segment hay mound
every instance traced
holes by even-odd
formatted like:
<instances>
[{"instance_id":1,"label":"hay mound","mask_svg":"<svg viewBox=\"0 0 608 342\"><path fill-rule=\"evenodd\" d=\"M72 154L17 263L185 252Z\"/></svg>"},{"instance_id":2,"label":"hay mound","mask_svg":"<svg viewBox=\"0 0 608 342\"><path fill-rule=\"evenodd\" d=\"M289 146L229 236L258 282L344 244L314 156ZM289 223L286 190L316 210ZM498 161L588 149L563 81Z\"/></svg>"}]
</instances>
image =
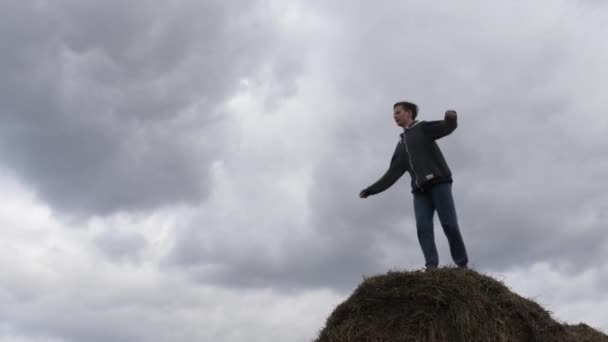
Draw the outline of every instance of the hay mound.
<instances>
[{"instance_id":1,"label":"hay mound","mask_svg":"<svg viewBox=\"0 0 608 342\"><path fill-rule=\"evenodd\" d=\"M432 271L394 272L365 279L348 299L337 307L327 320L326 325L314 342L477 342L528 342L533 341L546 342L608 342L607 336L583 324L568 326L558 323L539 304L513 293L501 282L473 271L446 267Z\"/></svg>"},{"instance_id":2,"label":"hay mound","mask_svg":"<svg viewBox=\"0 0 608 342\"><path fill-rule=\"evenodd\" d=\"M569 341L586 342L601 342L608 341L608 336L598 331L583 323L576 325L565 325L566 330L568 335Z\"/></svg>"}]
</instances>

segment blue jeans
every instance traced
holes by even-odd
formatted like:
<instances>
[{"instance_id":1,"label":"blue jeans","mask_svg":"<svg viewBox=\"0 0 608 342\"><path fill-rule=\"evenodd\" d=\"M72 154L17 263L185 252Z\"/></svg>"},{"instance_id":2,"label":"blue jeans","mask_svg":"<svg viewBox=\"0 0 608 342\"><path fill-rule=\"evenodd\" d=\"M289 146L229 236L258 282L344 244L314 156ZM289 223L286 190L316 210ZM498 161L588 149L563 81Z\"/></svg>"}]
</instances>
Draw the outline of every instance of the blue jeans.
<instances>
[{"instance_id":1,"label":"blue jeans","mask_svg":"<svg viewBox=\"0 0 608 342\"><path fill-rule=\"evenodd\" d=\"M433 221L435 211L437 211L441 225L449 243L450 250L453 261L459 266L466 266L468 262L468 257L464 242L460 232L452 192L452 184L447 182L433 185L421 193L414 193L414 209L415 213L418 239L425 259L427 269L437 267L439 263L439 259L435 243Z\"/></svg>"}]
</instances>

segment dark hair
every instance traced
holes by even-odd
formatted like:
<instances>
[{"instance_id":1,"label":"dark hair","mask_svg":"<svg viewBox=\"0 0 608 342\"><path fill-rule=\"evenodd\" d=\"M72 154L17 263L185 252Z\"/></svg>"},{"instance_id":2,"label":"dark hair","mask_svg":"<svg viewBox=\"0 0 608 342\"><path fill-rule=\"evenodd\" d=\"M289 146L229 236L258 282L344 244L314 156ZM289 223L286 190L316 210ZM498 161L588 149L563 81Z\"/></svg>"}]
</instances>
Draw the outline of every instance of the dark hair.
<instances>
[{"instance_id":1,"label":"dark hair","mask_svg":"<svg viewBox=\"0 0 608 342\"><path fill-rule=\"evenodd\" d=\"M411 111L413 120L414 119L416 119L418 112L418 107L416 104L409 102L405 101L401 101L394 104L393 108L396 108L397 106L401 106L403 109Z\"/></svg>"}]
</instances>

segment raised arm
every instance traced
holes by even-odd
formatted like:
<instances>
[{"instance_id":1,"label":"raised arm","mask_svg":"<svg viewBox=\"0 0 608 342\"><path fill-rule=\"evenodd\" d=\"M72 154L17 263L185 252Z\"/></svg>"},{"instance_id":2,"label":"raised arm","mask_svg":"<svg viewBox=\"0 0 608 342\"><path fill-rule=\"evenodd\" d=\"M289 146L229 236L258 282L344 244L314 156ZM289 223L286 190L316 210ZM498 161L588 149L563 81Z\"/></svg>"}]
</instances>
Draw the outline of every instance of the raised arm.
<instances>
[{"instance_id":1,"label":"raised arm","mask_svg":"<svg viewBox=\"0 0 608 342\"><path fill-rule=\"evenodd\" d=\"M439 139L452 133L457 127L457 115L456 111L452 110L447 110L445 114L444 120L431 121L427 122L423 127L426 134L430 137L435 140Z\"/></svg>"}]
</instances>

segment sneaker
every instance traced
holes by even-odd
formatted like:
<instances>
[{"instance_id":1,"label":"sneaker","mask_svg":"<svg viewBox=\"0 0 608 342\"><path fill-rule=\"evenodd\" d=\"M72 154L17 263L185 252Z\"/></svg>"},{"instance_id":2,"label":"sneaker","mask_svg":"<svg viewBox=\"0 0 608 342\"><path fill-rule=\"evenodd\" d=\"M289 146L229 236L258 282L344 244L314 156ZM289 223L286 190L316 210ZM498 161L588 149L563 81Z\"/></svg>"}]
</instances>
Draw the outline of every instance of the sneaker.
<instances>
[{"instance_id":1,"label":"sneaker","mask_svg":"<svg viewBox=\"0 0 608 342\"><path fill-rule=\"evenodd\" d=\"M430 271L437 270L438 267L436 266L427 266L429 267L425 267L424 271L426 272Z\"/></svg>"}]
</instances>

